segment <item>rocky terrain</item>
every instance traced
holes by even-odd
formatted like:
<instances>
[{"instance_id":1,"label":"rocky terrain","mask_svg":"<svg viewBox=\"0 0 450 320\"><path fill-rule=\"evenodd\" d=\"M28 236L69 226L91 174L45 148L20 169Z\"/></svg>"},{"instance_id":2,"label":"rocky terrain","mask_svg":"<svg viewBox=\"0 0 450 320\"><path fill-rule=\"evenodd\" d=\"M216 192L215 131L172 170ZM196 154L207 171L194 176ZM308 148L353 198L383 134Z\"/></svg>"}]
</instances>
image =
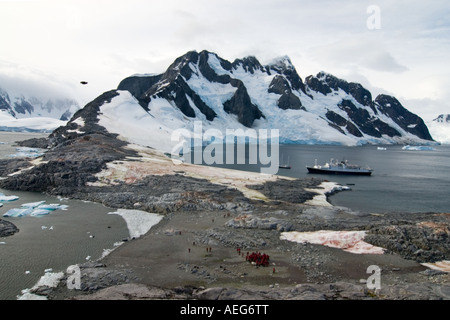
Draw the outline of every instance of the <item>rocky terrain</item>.
<instances>
[{"instance_id":1,"label":"rocky terrain","mask_svg":"<svg viewBox=\"0 0 450 320\"><path fill-rule=\"evenodd\" d=\"M0 219L0 238L7 237L12 235L19 231L17 227L12 223L11 222Z\"/></svg>"},{"instance_id":2,"label":"rocky terrain","mask_svg":"<svg viewBox=\"0 0 450 320\"><path fill-rule=\"evenodd\" d=\"M42 157L33 159L10 159L0 161L0 189L31 191L97 202L112 208L135 209L163 215L163 219L142 237L129 239L98 263L81 265L81 290L70 290L67 286L67 274L56 288L36 288L35 293L53 299L236 299L449 299L450 214L420 213L361 214L346 208L334 207L321 199L341 190L337 185L321 179L299 179L183 163L160 151L127 141L126 137L110 132L98 121L104 106L122 94L116 90L106 92L77 112L66 126L56 129L48 138L25 141L21 145L48 149ZM323 231L364 231L366 244L383 248L384 254L353 253L343 250L348 244L345 238L319 243L298 243L286 240L281 236L290 232L312 232ZM369 266L377 266L381 272L381 287L374 289L370 286ZM268 266L253 264L246 259L248 254L269 255ZM10 234L14 227L1 221L1 236ZM394 113L400 106L390 104ZM323 78L330 86L333 78ZM323 245L329 242L342 248ZM127 107L136 107L124 100ZM151 97L143 95L140 102ZM345 89L353 93L353 86Z\"/></svg>"},{"instance_id":3,"label":"rocky terrain","mask_svg":"<svg viewBox=\"0 0 450 320\"><path fill-rule=\"evenodd\" d=\"M292 179L182 163L175 163L168 157L154 150L127 144L110 134L98 132L66 140L50 148L42 158L31 160L12 159L2 163L0 187L6 189L36 191L99 202L110 207L136 209L163 214L165 218L144 236L137 239L130 239L98 263L80 265L82 290L69 290L66 285L67 274L56 288L37 288L34 293L53 299L266 299L273 300L304 299L450 299L449 273L428 268L420 263L438 263L449 258L450 250L449 236L450 214L406 214L398 213L362 215L347 208L308 205L308 201L321 193L323 179ZM292 231L306 232L320 230L363 230L368 233L364 241L386 249L383 255L356 254L318 244L307 243L301 244L281 239L281 233ZM375 265L381 269L381 290L369 289L367 267ZM246 254L259 251L270 256L269 267L256 266L246 261ZM50 145L58 139L55 133L45 143ZM1 223L3 233L12 228Z\"/></svg>"}]
</instances>

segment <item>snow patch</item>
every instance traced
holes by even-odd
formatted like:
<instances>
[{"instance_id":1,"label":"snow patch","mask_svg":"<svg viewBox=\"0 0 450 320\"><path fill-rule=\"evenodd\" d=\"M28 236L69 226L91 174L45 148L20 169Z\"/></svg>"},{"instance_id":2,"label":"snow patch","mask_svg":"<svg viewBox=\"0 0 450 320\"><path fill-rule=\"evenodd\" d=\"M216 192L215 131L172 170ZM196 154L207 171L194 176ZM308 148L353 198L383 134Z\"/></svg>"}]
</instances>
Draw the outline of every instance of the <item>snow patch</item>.
<instances>
[{"instance_id":1,"label":"snow patch","mask_svg":"<svg viewBox=\"0 0 450 320\"><path fill-rule=\"evenodd\" d=\"M22 290L22 294L18 296L18 300L46 300L48 299L44 296L38 295L31 293L31 291L39 288L44 286L54 288L58 285L59 281L63 278L64 274L63 272L54 273L52 272L45 272L45 273L36 284L30 289L26 289Z\"/></svg>"},{"instance_id":2,"label":"snow patch","mask_svg":"<svg viewBox=\"0 0 450 320\"><path fill-rule=\"evenodd\" d=\"M5 110L0 110L0 131L26 132L46 132L50 133L57 128L66 124L68 122L52 118L46 117L37 117L17 119L15 118Z\"/></svg>"},{"instance_id":3,"label":"snow patch","mask_svg":"<svg viewBox=\"0 0 450 320\"><path fill-rule=\"evenodd\" d=\"M157 214L139 210L119 209L115 212L111 212L107 214L115 214L119 215L126 221L129 232L131 238L138 238L141 236L146 234L152 227L160 222L163 216Z\"/></svg>"},{"instance_id":4,"label":"snow patch","mask_svg":"<svg viewBox=\"0 0 450 320\"><path fill-rule=\"evenodd\" d=\"M327 195L331 194L338 191L349 190L351 189L349 187L340 185L334 182L330 182L326 181L321 183L318 187L319 188L311 189L305 188L305 191L308 191L317 193L317 195L313 197L313 199L306 201L305 204L313 206L318 206L329 207L333 206L327 201Z\"/></svg>"},{"instance_id":5,"label":"snow patch","mask_svg":"<svg viewBox=\"0 0 450 320\"><path fill-rule=\"evenodd\" d=\"M308 232L300 232L296 231L286 232L282 232L280 238L282 240L286 240L299 243L307 243L324 245L329 247L338 248L350 253L359 254L384 254L384 248L374 246L364 241L363 240L366 234L366 231L336 231L320 230L322 231Z\"/></svg>"},{"instance_id":6,"label":"snow patch","mask_svg":"<svg viewBox=\"0 0 450 320\"><path fill-rule=\"evenodd\" d=\"M441 271L450 273L450 260L444 260L442 261L441 261L433 263L421 263L422 265L431 269Z\"/></svg>"}]
</instances>

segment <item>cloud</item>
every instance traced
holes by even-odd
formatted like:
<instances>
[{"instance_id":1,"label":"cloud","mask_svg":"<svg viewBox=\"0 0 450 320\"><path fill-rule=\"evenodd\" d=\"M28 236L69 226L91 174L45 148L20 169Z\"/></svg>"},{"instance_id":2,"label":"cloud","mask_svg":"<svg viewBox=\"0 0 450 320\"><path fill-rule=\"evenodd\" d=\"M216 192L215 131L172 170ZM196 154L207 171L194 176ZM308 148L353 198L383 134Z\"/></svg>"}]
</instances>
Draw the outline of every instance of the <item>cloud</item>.
<instances>
[{"instance_id":1,"label":"cloud","mask_svg":"<svg viewBox=\"0 0 450 320\"><path fill-rule=\"evenodd\" d=\"M10 62L4 60L0 60L0 87L13 95L27 95L42 99L55 98L73 98L76 96L75 83L70 83L58 75L44 72L40 70L30 68L26 66Z\"/></svg>"},{"instance_id":2,"label":"cloud","mask_svg":"<svg viewBox=\"0 0 450 320\"><path fill-rule=\"evenodd\" d=\"M7 68L0 62L0 81L8 81L21 88L27 87L17 79L23 76L37 88L42 84L48 84L52 91L73 92L88 101L103 92L116 87L123 78L135 73L162 73L174 59L191 50L210 50L231 61L253 54L263 63L277 56L288 55L303 78L323 70L348 80L345 75L358 75L367 80L366 85L391 91L396 95L414 99L424 98L430 94L441 94L430 98L440 100L444 94L438 82L447 84L444 78L450 78L449 56L450 50L450 3L446 0L427 2L415 0L378 0L374 2L357 0L336 1L330 0L307 1L301 0L250 0L242 1L198 0L130 1L106 0L89 1L69 0L62 1L34 0L29 2L0 0L2 4L0 15L0 31L2 38L1 59L14 62ZM373 4L380 8L381 30L369 30L366 23L369 16L366 9ZM81 90L77 86L82 79L90 82ZM441 79L433 77L437 69L442 75ZM32 89L41 93L47 89ZM418 82L424 82L418 89Z\"/></svg>"},{"instance_id":3,"label":"cloud","mask_svg":"<svg viewBox=\"0 0 450 320\"><path fill-rule=\"evenodd\" d=\"M360 69L364 68L370 70L378 72L399 73L406 72L409 68L402 64L384 47L383 43L371 37L361 36L351 36L333 43L314 47L310 50L309 55L313 60L323 61L322 65L329 65L341 69L345 68L350 69Z\"/></svg>"}]
</instances>

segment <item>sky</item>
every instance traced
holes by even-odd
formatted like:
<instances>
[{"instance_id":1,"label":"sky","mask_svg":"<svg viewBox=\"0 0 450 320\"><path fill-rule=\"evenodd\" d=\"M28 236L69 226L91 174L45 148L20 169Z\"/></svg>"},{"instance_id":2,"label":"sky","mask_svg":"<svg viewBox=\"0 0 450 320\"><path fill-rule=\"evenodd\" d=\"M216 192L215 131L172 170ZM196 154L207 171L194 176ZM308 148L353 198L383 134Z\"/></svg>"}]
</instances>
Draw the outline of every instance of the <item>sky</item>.
<instances>
[{"instance_id":1,"label":"sky","mask_svg":"<svg viewBox=\"0 0 450 320\"><path fill-rule=\"evenodd\" d=\"M450 113L450 6L450 0L417 1L413 0L318 0L314 1L298 0L163 0L0 0L0 88L16 92L29 92L38 96L62 96L77 99L82 106L106 91L116 88L121 80L135 73L162 73L178 57L192 50L208 50L229 61L254 55L263 65L280 56L289 56L301 78L324 71L351 82L358 82L371 91L374 97L383 93L395 96L406 108L422 117L427 122L444 113ZM88 85L81 85L79 81L87 81Z\"/></svg>"}]
</instances>

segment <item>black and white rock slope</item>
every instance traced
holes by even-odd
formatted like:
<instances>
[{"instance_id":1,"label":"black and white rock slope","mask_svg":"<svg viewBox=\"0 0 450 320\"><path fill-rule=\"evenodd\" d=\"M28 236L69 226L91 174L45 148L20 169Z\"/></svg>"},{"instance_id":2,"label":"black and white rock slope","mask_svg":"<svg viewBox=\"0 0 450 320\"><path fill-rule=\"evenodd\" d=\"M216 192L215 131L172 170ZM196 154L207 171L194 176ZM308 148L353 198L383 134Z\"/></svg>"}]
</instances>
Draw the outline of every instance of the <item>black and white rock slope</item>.
<instances>
[{"instance_id":1,"label":"black and white rock slope","mask_svg":"<svg viewBox=\"0 0 450 320\"><path fill-rule=\"evenodd\" d=\"M346 145L407 143L412 144L428 144L434 142L423 120L418 116L408 111L396 98L386 95L380 95L373 99L372 94L360 84L345 81L325 72L307 77L304 82L287 56L279 58L264 66L254 57L248 57L230 62L221 58L217 54L206 51L191 51L176 59L164 73L155 75L133 75L121 81L113 97L97 108L97 124L131 142L154 147L169 152L172 131L183 128L193 132L195 121L201 121L203 131L214 127L225 135L226 129L279 129L281 143L340 144ZM71 132L84 132L85 119L78 112L67 125Z\"/></svg>"},{"instance_id":2,"label":"black and white rock slope","mask_svg":"<svg viewBox=\"0 0 450 320\"><path fill-rule=\"evenodd\" d=\"M435 140L443 144L450 144L450 114L442 114L427 124L431 133Z\"/></svg>"},{"instance_id":3,"label":"black and white rock slope","mask_svg":"<svg viewBox=\"0 0 450 320\"><path fill-rule=\"evenodd\" d=\"M51 99L42 99L23 93L12 93L0 88L0 131L38 131L51 132L56 128L66 123L80 107L77 101L65 98Z\"/></svg>"}]
</instances>

